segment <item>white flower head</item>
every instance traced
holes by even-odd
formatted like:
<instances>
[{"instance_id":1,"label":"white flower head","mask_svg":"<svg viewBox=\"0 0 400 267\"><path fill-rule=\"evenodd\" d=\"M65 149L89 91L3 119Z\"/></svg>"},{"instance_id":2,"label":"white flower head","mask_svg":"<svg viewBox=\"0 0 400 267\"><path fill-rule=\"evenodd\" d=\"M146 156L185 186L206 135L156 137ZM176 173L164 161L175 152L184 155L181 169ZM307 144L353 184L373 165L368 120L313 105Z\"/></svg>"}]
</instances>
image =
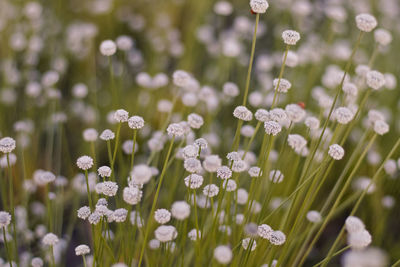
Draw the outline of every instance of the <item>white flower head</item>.
<instances>
[{"instance_id":1,"label":"white flower head","mask_svg":"<svg viewBox=\"0 0 400 267\"><path fill-rule=\"evenodd\" d=\"M157 222L161 224L164 224L169 222L171 218L171 213L166 209L159 209L155 211L154 218L156 221Z\"/></svg>"},{"instance_id":2,"label":"white flower head","mask_svg":"<svg viewBox=\"0 0 400 267\"><path fill-rule=\"evenodd\" d=\"M129 113L125 110L123 109L119 109L115 111L113 116L115 121L120 122L127 122L129 117Z\"/></svg>"},{"instance_id":3,"label":"white flower head","mask_svg":"<svg viewBox=\"0 0 400 267\"><path fill-rule=\"evenodd\" d=\"M0 228L4 228L6 227L10 224L11 220L11 216L8 212L2 211L0 211Z\"/></svg>"},{"instance_id":4,"label":"white flower head","mask_svg":"<svg viewBox=\"0 0 400 267\"><path fill-rule=\"evenodd\" d=\"M285 44L290 45L296 45L296 44L300 39L300 34L298 32L291 30L286 30L282 33L282 37L283 39Z\"/></svg>"},{"instance_id":5,"label":"white flower head","mask_svg":"<svg viewBox=\"0 0 400 267\"><path fill-rule=\"evenodd\" d=\"M368 86L375 90L378 90L385 85L386 80L384 75L378 71L374 70L373 70L366 72L366 82Z\"/></svg>"},{"instance_id":6,"label":"white flower head","mask_svg":"<svg viewBox=\"0 0 400 267\"><path fill-rule=\"evenodd\" d=\"M78 168L83 169L81 170L86 170L90 169L93 165L93 159L91 157L84 155L86 156L82 156L77 159L77 164Z\"/></svg>"},{"instance_id":7,"label":"white flower head","mask_svg":"<svg viewBox=\"0 0 400 267\"><path fill-rule=\"evenodd\" d=\"M386 134L389 130L389 125L384 121L382 120L378 120L374 122L374 130L377 134L382 135Z\"/></svg>"},{"instance_id":8,"label":"white flower head","mask_svg":"<svg viewBox=\"0 0 400 267\"><path fill-rule=\"evenodd\" d=\"M16 145L15 140L13 138L9 137L5 137L1 139L0 140L0 151L4 153L10 153L15 149Z\"/></svg>"},{"instance_id":9,"label":"white flower head","mask_svg":"<svg viewBox=\"0 0 400 267\"><path fill-rule=\"evenodd\" d=\"M267 0L250 0L250 4L251 10L255 13L265 13L269 6Z\"/></svg>"},{"instance_id":10,"label":"white flower head","mask_svg":"<svg viewBox=\"0 0 400 267\"><path fill-rule=\"evenodd\" d=\"M264 127L266 134L276 136L277 134L281 132L282 128L280 124L278 122L274 121L267 121L264 123Z\"/></svg>"},{"instance_id":11,"label":"white flower head","mask_svg":"<svg viewBox=\"0 0 400 267\"><path fill-rule=\"evenodd\" d=\"M219 245L221 246L217 246L214 250L214 257L217 261L218 263L223 264L229 264L232 259L233 255L232 251L229 247L224 245Z\"/></svg>"},{"instance_id":12,"label":"white flower head","mask_svg":"<svg viewBox=\"0 0 400 267\"><path fill-rule=\"evenodd\" d=\"M111 40L106 40L102 42L101 41L100 47L100 51L102 55L107 56L111 56L116 53L117 48L115 42Z\"/></svg>"},{"instance_id":13,"label":"white flower head","mask_svg":"<svg viewBox=\"0 0 400 267\"><path fill-rule=\"evenodd\" d=\"M175 227L174 226L166 225L160 225L155 231L155 237L161 242L168 242L173 240L177 237L178 233Z\"/></svg>"},{"instance_id":14,"label":"white flower head","mask_svg":"<svg viewBox=\"0 0 400 267\"><path fill-rule=\"evenodd\" d=\"M90 248L86 245L78 245L75 249L75 254L78 256L85 255L90 253Z\"/></svg>"},{"instance_id":15,"label":"white flower head","mask_svg":"<svg viewBox=\"0 0 400 267\"><path fill-rule=\"evenodd\" d=\"M52 246L56 245L59 241L58 237L54 234L52 233L48 233L43 237L42 241L44 245Z\"/></svg>"},{"instance_id":16,"label":"white flower head","mask_svg":"<svg viewBox=\"0 0 400 267\"><path fill-rule=\"evenodd\" d=\"M344 149L339 145L337 144L333 144L329 146L328 154L335 160L341 160L343 157L345 153Z\"/></svg>"},{"instance_id":17,"label":"white flower head","mask_svg":"<svg viewBox=\"0 0 400 267\"><path fill-rule=\"evenodd\" d=\"M186 187L189 187L191 189L197 189L202 185L203 181L203 177L201 175L195 174L191 174L184 179Z\"/></svg>"},{"instance_id":18,"label":"white flower head","mask_svg":"<svg viewBox=\"0 0 400 267\"><path fill-rule=\"evenodd\" d=\"M133 116L128 119L128 126L132 129L140 129L144 127L144 119L142 117L138 116Z\"/></svg>"},{"instance_id":19,"label":"white flower head","mask_svg":"<svg viewBox=\"0 0 400 267\"><path fill-rule=\"evenodd\" d=\"M190 206L187 202L183 201L177 201L173 203L171 209L171 213L174 218L178 220L183 220L187 218L190 214Z\"/></svg>"},{"instance_id":20,"label":"white flower head","mask_svg":"<svg viewBox=\"0 0 400 267\"><path fill-rule=\"evenodd\" d=\"M249 110L244 106L237 106L234 111L233 113L234 117L238 118L239 119L244 121L248 121L252 120L253 116L253 115L250 110Z\"/></svg>"},{"instance_id":21,"label":"white flower head","mask_svg":"<svg viewBox=\"0 0 400 267\"><path fill-rule=\"evenodd\" d=\"M357 27L362 31L367 32L371 32L377 25L377 21L373 15L363 13L356 16L356 19L355 17Z\"/></svg>"}]
</instances>

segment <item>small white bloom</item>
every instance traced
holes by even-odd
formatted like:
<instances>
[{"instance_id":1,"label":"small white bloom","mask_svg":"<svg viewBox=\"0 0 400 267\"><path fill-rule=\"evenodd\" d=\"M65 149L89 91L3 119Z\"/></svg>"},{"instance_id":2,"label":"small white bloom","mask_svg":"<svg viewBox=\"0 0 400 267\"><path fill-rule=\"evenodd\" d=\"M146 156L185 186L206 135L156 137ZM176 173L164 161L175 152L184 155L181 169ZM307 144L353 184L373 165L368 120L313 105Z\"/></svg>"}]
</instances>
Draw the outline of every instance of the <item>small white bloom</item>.
<instances>
[{"instance_id":1,"label":"small white bloom","mask_svg":"<svg viewBox=\"0 0 400 267\"><path fill-rule=\"evenodd\" d=\"M220 245L221 246L217 246L214 250L214 258L221 264L227 264L231 261L233 256L232 251L228 246Z\"/></svg>"},{"instance_id":2,"label":"small white bloom","mask_svg":"<svg viewBox=\"0 0 400 267\"><path fill-rule=\"evenodd\" d=\"M187 202L183 201L177 201L173 203L171 209L171 213L173 217L179 220L183 220L187 218L190 214L190 206Z\"/></svg>"},{"instance_id":3,"label":"small white bloom","mask_svg":"<svg viewBox=\"0 0 400 267\"><path fill-rule=\"evenodd\" d=\"M127 122L129 117L129 113L125 110L123 109L119 109L114 112L114 117L115 121L120 122Z\"/></svg>"},{"instance_id":4,"label":"small white bloom","mask_svg":"<svg viewBox=\"0 0 400 267\"><path fill-rule=\"evenodd\" d=\"M377 26L377 22L374 16L371 16L373 15L363 13L356 16L356 19L355 17L357 27L362 31L366 32L370 32Z\"/></svg>"},{"instance_id":5,"label":"small white bloom","mask_svg":"<svg viewBox=\"0 0 400 267\"><path fill-rule=\"evenodd\" d=\"M85 170L86 170L90 169L93 165L93 159L91 157L84 155L86 156L82 156L77 159L77 165L80 169Z\"/></svg>"},{"instance_id":6,"label":"small white bloom","mask_svg":"<svg viewBox=\"0 0 400 267\"><path fill-rule=\"evenodd\" d=\"M339 145L338 144L334 144L329 146L328 154L335 160L341 160L343 157L345 152L343 148Z\"/></svg>"},{"instance_id":7,"label":"small white bloom","mask_svg":"<svg viewBox=\"0 0 400 267\"><path fill-rule=\"evenodd\" d=\"M244 121L248 121L252 120L253 115L250 110L249 110L244 106L237 106L234 111L233 113L234 117L238 118L239 119Z\"/></svg>"},{"instance_id":8,"label":"small white bloom","mask_svg":"<svg viewBox=\"0 0 400 267\"><path fill-rule=\"evenodd\" d=\"M373 70L366 72L366 82L368 86L375 90L377 90L384 86L386 81L385 78L385 76L381 73L377 71Z\"/></svg>"},{"instance_id":9,"label":"small white bloom","mask_svg":"<svg viewBox=\"0 0 400 267\"><path fill-rule=\"evenodd\" d=\"M52 233L48 233L43 237L42 241L44 245L52 246L56 245L59 241L58 237L54 234Z\"/></svg>"},{"instance_id":10,"label":"small white bloom","mask_svg":"<svg viewBox=\"0 0 400 267\"><path fill-rule=\"evenodd\" d=\"M133 116L128 119L128 126L132 129L140 129L144 127L144 119L142 117L138 116Z\"/></svg>"},{"instance_id":11,"label":"small white bloom","mask_svg":"<svg viewBox=\"0 0 400 267\"><path fill-rule=\"evenodd\" d=\"M115 54L117 48L115 42L111 40L104 40L100 45L100 51L102 55L106 56L110 56L114 54Z\"/></svg>"},{"instance_id":12,"label":"small white bloom","mask_svg":"<svg viewBox=\"0 0 400 267\"><path fill-rule=\"evenodd\" d=\"M176 229L174 226L166 225L160 225L155 231L155 237L161 242L168 242L174 240L177 236L178 234Z\"/></svg>"},{"instance_id":13,"label":"small white bloom","mask_svg":"<svg viewBox=\"0 0 400 267\"><path fill-rule=\"evenodd\" d=\"M0 151L4 153L10 153L15 149L16 145L15 140L13 138L9 137L5 137L1 139L0 140Z\"/></svg>"},{"instance_id":14,"label":"small white bloom","mask_svg":"<svg viewBox=\"0 0 400 267\"><path fill-rule=\"evenodd\" d=\"M85 255L90 253L90 248L86 245L78 245L75 249L75 254L78 256Z\"/></svg>"},{"instance_id":15,"label":"small white bloom","mask_svg":"<svg viewBox=\"0 0 400 267\"><path fill-rule=\"evenodd\" d=\"M283 39L285 44L292 45L296 45L296 44L300 39L300 34L298 32L291 30L286 30L282 33L282 37Z\"/></svg>"}]
</instances>

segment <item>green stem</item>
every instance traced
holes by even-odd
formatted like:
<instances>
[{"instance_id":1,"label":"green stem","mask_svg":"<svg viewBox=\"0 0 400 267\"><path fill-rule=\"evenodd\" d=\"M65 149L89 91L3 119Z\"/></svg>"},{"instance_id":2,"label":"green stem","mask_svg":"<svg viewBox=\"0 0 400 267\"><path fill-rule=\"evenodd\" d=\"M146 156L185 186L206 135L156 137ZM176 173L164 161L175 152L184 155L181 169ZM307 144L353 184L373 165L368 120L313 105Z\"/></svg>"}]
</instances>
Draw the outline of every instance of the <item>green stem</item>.
<instances>
[{"instance_id":1,"label":"green stem","mask_svg":"<svg viewBox=\"0 0 400 267\"><path fill-rule=\"evenodd\" d=\"M279 94L278 89L280 85L281 80L283 76L284 71L287 58L288 50L289 52L290 45L287 45L285 50L284 57L281 67L279 75L277 84L275 88L273 100L271 107L271 109L273 109L276 103L277 98L278 94Z\"/></svg>"},{"instance_id":2,"label":"green stem","mask_svg":"<svg viewBox=\"0 0 400 267\"><path fill-rule=\"evenodd\" d=\"M1 227L3 228L3 235L4 243L6 250L8 260L10 267L12 267L12 256L11 256L9 248L7 242L5 227Z\"/></svg>"}]
</instances>

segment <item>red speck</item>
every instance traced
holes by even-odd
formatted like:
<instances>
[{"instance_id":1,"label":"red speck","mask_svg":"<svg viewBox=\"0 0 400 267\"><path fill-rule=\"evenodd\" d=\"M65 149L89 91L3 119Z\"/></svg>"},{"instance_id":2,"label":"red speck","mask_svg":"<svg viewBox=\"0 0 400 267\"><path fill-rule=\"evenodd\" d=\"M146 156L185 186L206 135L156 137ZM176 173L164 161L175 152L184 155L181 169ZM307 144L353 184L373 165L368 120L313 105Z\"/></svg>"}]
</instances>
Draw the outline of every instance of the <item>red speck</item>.
<instances>
[{"instance_id":1,"label":"red speck","mask_svg":"<svg viewBox=\"0 0 400 267\"><path fill-rule=\"evenodd\" d=\"M251 9L250 10L251 14L255 15L258 14Z\"/></svg>"},{"instance_id":2,"label":"red speck","mask_svg":"<svg viewBox=\"0 0 400 267\"><path fill-rule=\"evenodd\" d=\"M298 102L297 104L303 109L305 109L306 106L304 102Z\"/></svg>"}]
</instances>

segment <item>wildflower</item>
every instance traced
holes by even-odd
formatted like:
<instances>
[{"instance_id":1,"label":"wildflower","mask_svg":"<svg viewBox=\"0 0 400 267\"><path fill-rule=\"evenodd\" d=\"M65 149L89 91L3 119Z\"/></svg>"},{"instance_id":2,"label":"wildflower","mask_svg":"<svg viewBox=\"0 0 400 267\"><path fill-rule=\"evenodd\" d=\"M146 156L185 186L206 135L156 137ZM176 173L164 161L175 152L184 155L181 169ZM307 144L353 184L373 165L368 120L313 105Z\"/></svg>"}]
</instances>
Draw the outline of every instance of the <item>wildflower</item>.
<instances>
[{"instance_id":1,"label":"wildflower","mask_svg":"<svg viewBox=\"0 0 400 267\"><path fill-rule=\"evenodd\" d=\"M171 213L166 209L159 209L155 211L154 218L156 221L157 222L161 224L164 224L169 222L171 218Z\"/></svg>"},{"instance_id":2,"label":"wildflower","mask_svg":"<svg viewBox=\"0 0 400 267\"><path fill-rule=\"evenodd\" d=\"M149 245L150 249L153 249L154 250L159 248L161 243L160 241L156 239L153 239L149 241Z\"/></svg>"},{"instance_id":3,"label":"wildflower","mask_svg":"<svg viewBox=\"0 0 400 267\"><path fill-rule=\"evenodd\" d=\"M247 250L250 245L250 242L251 244L251 251L254 251L255 250L257 245L256 246L256 241L254 240L252 240L252 243L251 241L251 239L250 238L246 238L242 240L242 248L243 246L244 250Z\"/></svg>"},{"instance_id":4,"label":"wildflower","mask_svg":"<svg viewBox=\"0 0 400 267\"><path fill-rule=\"evenodd\" d=\"M374 16L371 16L373 15L363 13L356 16L355 21L356 19L356 24L359 29L360 30L366 32L370 32L377 26L377 22Z\"/></svg>"},{"instance_id":5,"label":"wildflower","mask_svg":"<svg viewBox=\"0 0 400 267\"><path fill-rule=\"evenodd\" d=\"M377 120L376 122L375 120L374 126L374 130L377 134L382 135L386 134L389 130L389 126L385 121L381 120Z\"/></svg>"},{"instance_id":6,"label":"wildflower","mask_svg":"<svg viewBox=\"0 0 400 267\"><path fill-rule=\"evenodd\" d=\"M288 80L281 78L280 80L278 79L274 79L273 81L273 85L275 89L276 90L281 93L287 93L289 89L290 89L292 85L291 84ZM279 82L279 87L277 87L278 85Z\"/></svg>"},{"instance_id":7,"label":"wildflower","mask_svg":"<svg viewBox=\"0 0 400 267\"><path fill-rule=\"evenodd\" d=\"M346 229L349 233L353 233L361 231L365 229L365 226L363 222L357 217L353 216L350 216L346 219L345 224Z\"/></svg>"},{"instance_id":8,"label":"wildflower","mask_svg":"<svg viewBox=\"0 0 400 267\"><path fill-rule=\"evenodd\" d=\"M239 153L235 151L231 152L230 151L227 155L227 159L231 161L237 161L241 160L241 157Z\"/></svg>"},{"instance_id":9,"label":"wildflower","mask_svg":"<svg viewBox=\"0 0 400 267\"><path fill-rule=\"evenodd\" d=\"M226 82L223 86L223 93L228 96L233 97L237 97L235 96L239 95L239 90L237 85L231 82Z\"/></svg>"},{"instance_id":10,"label":"wildflower","mask_svg":"<svg viewBox=\"0 0 400 267\"><path fill-rule=\"evenodd\" d=\"M83 136L84 140L88 142L92 142L96 141L98 137L98 133L97 130L96 130L92 128L88 128L83 131Z\"/></svg>"},{"instance_id":11,"label":"wildflower","mask_svg":"<svg viewBox=\"0 0 400 267\"><path fill-rule=\"evenodd\" d=\"M102 178L106 177L110 177L111 176L111 172L112 172L111 168L107 166L100 166L102 167L98 168L98 172L99 176L104 177Z\"/></svg>"},{"instance_id":12,"label":"wildflower","mask_svg":"<svg viewBox=\"0 0 400 267\"><path fill-rule=\"evenodd\" d=\"M202 236L202 235L201 231L196 229L193 229L189 231L188 236L190 240L195 241L197 240L197 235L198 233L200 240Z\"/></svg>"},{"instance_id":13,"label":"wildflower","mask_svg":"<svg viewBox=\"0 0 400 267\"><path fill-rule=\"evenodd\" d=\"M203 188L203 194L206 196L211 198L217 195L218 195L219 191L218 185L217 187L215 184L209 184L207 185Z\"/></svg>"},{"instance_id":14,"label":"wildflower","mask_svg":"<svg viewBox=\"0 0 400 267\"><path fill-rule=\"evenodd\" d=\"M132 171L131 172L131 176L134 182L138 184L145 184L149 182L152 176L152 173L151 168L144 164L140 164L135 166L134 166Z\"/></svg>"},{"instance_id":15,"label":"wildflower","mask_svg":"<svg viewBox=\"0 0 400 267\"><path fill-rule=\"evenodd\" d=\"M174 240L177 236L178 234L175 227L174 226L166 225L160 225L155 231L155 237L161 242L168 242Z\"/></svg>"},{"instance_id":16,"label":"wildflower","mask_svg":"<svg viewBox=\"0 0 400 267\"><path fill-rule=\"evenodd\" d=\"M195 113L190 113L192 114L189 114L187 119L190 127L195 129L199 129L203 124L204 122L203 118L199 115Z\"/></svg>"},{"instance_id":17,"label":"wildflower","mask_svg":"<svg viewBox=\"0 0 400 267\"><path fill-rule=\"evenodd\" d=\"M249 110L244 106L237 106L234 111L233 113L234 117L238 118L239 119L244 121L248 121L252 120L253 115L252 114L250 110Z\"/></svg>"},{"instance_id":18,"label":"wildflower","mask_svg":"<svg viewBox=\"0 0 400 267\"><path fill-rule=\"evenodd\" d=\"M391 43L392 39L392 36L390 32L384 29L376 29L374 32L374 37L376 42L383 46L386 46Z\"/></svg>"},{"instance_id":19,"label":"wildflower","mask_svg":"<svg viewBox=\"0 0 400 267\"><path fill-rule=\"evenodd\" d=\"M377 71L373 70L366 72L366 82L368 86L375 90L377 90L384 86L385 84L385 76L381 73Z\"/></svg>"},{"instance_id":20,"label":"wildflower","mask_svg":"<svg viewBox=\"0 0 400 267\"><path fill-rule=\"evenodd\" d=\"M247 203L248 197L248 193L245 189L241 188L240 187L237 191L237 203L241 205L243 205Z\"/></svg>"},{"instance_id":21,"label":"wildflower","mask_svg":"<svg viewBox=\"0 0 400 267\"><path fill-rule=\"evenodd\" d=\"M77 216L81 219L85 220L86 219L89 217L91 212L89 207L88 206L84 206L80 208L79 208L77 212Z\"/></svg>"},{"instance_id":22,"label":"wildflower","mask_svg":"<svg viewBox=\"0 0 400 267\"><path fill-rule=\"evenodd\" d=\"M90 169L93 165L93 159L91 157L84 155L86 156L82 156L77 159L77 165L80 169L85 170L86 170Z\"/></svg>"},{"instance_id":23,"label":"wildflower","mask_svg":"<svg viewBox=\"0 0 400 267\"><path fill-rule=\"evenodd\" d=\"M334 144L329 146L328 154L335 160L339 160L343 158L344 154L345 153L343 148L339 145L338 144Z\"/></svg>"},{"instance_id":24,"label":"wildflower","mask_svg":"<svg viewBox=\"0 0 400 267\"><path fill-rule=\"evenodd\" d=\"M217 172L218 168L221 167L222 162L221 158L217 155L208 155L207 157L206 155L204 162L203 160L203 165L204 169L208 172Z\"/></svg>"},{"instance_id":25,"label":"wildflower","mask_svg":"<svg viewBox=\"0 0 400 267\"><path fill-rule=\"evenodd\" d=\"M185 181L185 185L191 189L196 189L200 187L202 185L203 181L203 177L200 175L194 174L192 174L188 176L183 180Z\"/></svg>"},{"instance_id":26,"label":"wildflower","mask_svg":"<svg viewBox=\"0 0 400 267\"><path fill-rule=\"evenodd\" d=\"M255 113L255 117L257 120L261 122L265 122L269 120L269 112L267 110L263 109L258 109Z\"/></svg>"},{"instance_id":27,"label":"wildflower","mask_svg":"<svg viewBox=\"0 0 400 267\"><path fill-rule=\"evenodd\" d=\"M279 170L272 170L269 175L269 179L274 183L281 183L283 181L284 177L283 173Z\"/></svg>"},{"instance_id":28,"label":"wildflower","mask_svg":"<svg viewBox=\"0 0 400 267\"><path fill-rule=\"evenodd\" d=\"M306 213L308 214L306 216L307 220L313 223L317 223L321 222L322 218L320 213L318 211L312 210Z\"/></svg>"},{"instance_id":29,"label":"wildflower","mask_svg":"<svg viewBox=\"0 0 400 267\"><path fill-rule=\"evenodd\" d=\"M232 172L229 168L229 167L226 166L222 166L217 169L217 177L218 177L224 180L228 179L232 176Z\"/></svg>"},{"instance_id":30,"label":"wildflower","mask_svg":"<svg viewBox=\"0 0 400 267\"><path fill-rule=\"evenodd\" d=\"M306 115L306 113L303 108L302 108L297 104L290 104L285 107L285 110L288 117L292 122L296 123L301 121Z\"/></svg>"},{"instance_id":31,"label":"wildflower","mask_svg":"<svg viewBox=\"0 0 400 267\"><path fill-rule=\"evenodd\" d=\"M176 218L178 220L183 220L187 218L190 214L190 205L184 201L177 201L172 204L171 211L172 217Z\"/></svg>"},{"instance_id":32,"label":"wildflower","mask_svg":"<svg viewBox=\"0 0 400 267\"><path fill-rule=\"evenodd\" d=\"M196 139L194 143L195 145L196 146L201 149L206 149L208 145L207 141L203 138L200 138Z\"/></svg>"},{"instance_id":33,"label":"wildflower","mask_svg":"<svg viewBox=\"0 0 400 267\"><path fill-rule=\"evenodd\" d=\"M352 96L357 96L358 90L357 86L354 84L349 82L345 82L343 85L342 89L345 94Z\"/></svg>"},{"instance_id":34,"label":"wildflower","mask_svg":"<svg viewBox=\"0 0 400 267\"><path fill-rule=\"evenodd\" d=\"M229 264L232 259L233 255L231 250L228 246L222 245L218 246L214 249L214 258L221 264Z\"/></svg>"},{"instance_id":35,"label":"wildflower","mask_svg":"<svg viewBox=\"0 0 400 267\"><path fill-rule=\"evenodd\" d=\"M301 151L302 149L306 146L307 142L301 135L295 134L289 134L288 137L288 145L297 152Z\"/></svg>"},{"instance_id":36,"label":"wildflower","mask_svg":"<svg viewBox=\"0 0 400 267\"><path fill-rule=\"evenodd\" d=\"M236 190L237 189L237 185L235 181L236 180L230 179L229 180L225 180L223 183L223 186L227 192L231 192Z\"/></svg>"},{"instance_id":37,"label":"wildflower","mask_svg":"<svg viewBox=\"0 0 400 267\"><path fill-rule=\"evenodd\" d=\"M11 220L11 216L8 212L2 211L0 211L0 228L4 228L6 227L10 224Z\"/></svg>"},{"instance_id":38,"label":"wildflower","mask_svg":"<svg viewBox=\"0 0 400 267\"><path fill-rule=\"evenodd\" d=\"M362 249L366 247L372 242L372 238L370 234L367 230L363 229L363 230L349 234L348 239L348 243L351 248L356 249Z\"/></svg>"},{"instance_id":39,"label":"wildflower","mask_svg":"<svg viewBox=\"0 0 400 267\"><path fill-rule=\"evenodd\" d=\"M183 148L182 152L183 156L185 159L190 158L195 158L199 155L198 154L199 149L194 145L187 145L187 146Z\"/></svg>"},{"instance_id":40,"label":"wildflower","mask_svg":"<svg viewBox=\"0 0 400 267\"><path fill-rule=\"evenodd\" d=\"M16 146L15 141L13 138L9 137L5 137L1 139L0 140L0 151L4 153L10 153L14 150Z\"/></svg>"},{"instance_id":41,"label":"wildflower","mask_svg":"<svg viewBox=\"0 0 400 267\"><path fill-rule=\"evenodd\" d=\"M135 205L135 204L139 203L142 197L142 191L136 187L128 186L130 187L125 187L123 191L123 198L125 202L131 205Z\"/></svg>"},{"instance_id":42,"label":"wildflower","mask_svg":"<svg viewBox=\"0 0 400 267\"><path fill-rule=\"evenodd\" d=\"M32 258L31 262L31 266L34 267L40 267L44 266L44 263L42 259L38 257L33 257L35 258Z\"/></svg>"},{"instance_id":43,"label":"wildflower","mask_svg":"<svg viewBox=\"0 0 400 267\"><path fill-rule=\"evenodd\" d=\"M115 196L117 192L118 188L118 187L117 183L110 181L106 181L99 184L101 184L101 193L107 196Z\"/></svg>"},{"instance_id":44,"label":"wildflower","mask_svg":"<svg viewBox=\"0 0 400 267\"><path fill-rule=\"evenodd\" d=\"M245 171L248 167L247 163L243 160L236 160L238 161L234 161L232 165L232 170L233 172L237 172L239 173Z\"/></svg>"},{"instance_id":45,"label":"wildflower","mask_svg":"<svg viewBox=\"0 0 400 267\"><path fill-rule=\"evenodd\" d=\"M44 245L52 246L56 245L59 241L58 237L54 234L52 233L48 233L43 237L42 241Z\"/></svg>"},{"instance_id":46,"label":"wildflower","mask_svg":"<svg viewBox=\"0 0 400 267\"><path fill-rule=\"evenodd\" d=\"M123 208L118 208L120 209L116 209L112 214L112 217L113 221L118 222L124 222L126 219L128 212L127 210Z\"/></svg>"},{"instance_id":47,"label":"wildflower","mask_svg":"<svg viewBox=\"0 0 400 267\"><path fill-rule=\"evenodd\" d=\"M250 176L251 177L255 178L260 176L261 174L261 169L259 167L253 166L255 167L250 167L248 171L248 172Z\"/></svg>"},{"instance_id":48,"label":"wildflower","mask_svg":"<svg viewBox=\"0 0 400 267\"><path fill-rule=\"evenodd\" d=\"M296 44L300 39L300 34L298 32L291 30L286 30L282 33L282 37L283 39L285 44L290 45L296 45Z\"/></svg>"},{"instance_id":49,"label":"wildflower","mask_svg":"<svg viewBox=\"0 0 400 267\"><path fill-rule=\"evenodd\" d=\"M198 159L194 158L188 158L184 160L184 166L185 170L191 173L197 173L201 171L201 163Z\"/></svg>"},{"instance_id":50,"label":"wildflower","mask_svg":"<svg viewBox=\"0 0 400 267\"><path fill-rule=\"evenodd\" d=\"M334 118L341 124L347 124L354 118L354 114L349 108L343 107L339 107L335 109L334 114Z\"/></svg>"},{"instance_id":51,"label":"wildflower","mask_svg":"<svg viewBox=\"0 0 400 267\"><path fill-rule=\"evenodd\" d=\"M286 239L286 237L284 233L280 231L272 231L269 236L268 240L274 245L280 246L281 245L285 243Z\"/></svg>"},{"instance_id":52,"label":"wildflower","mask_svg":"<svg viewBox=\"0 0 400 267\"><path fill-rule=\"evenodd\" d=\"M113 56L111 55L115 54L117 48L115 42L111 40L106 40L102 42L101 41L100 47L100 51L102 55L107 56Z\"/></svg>"},{"instance_id":53,"label":"wildflower","mask_svg":"<svg viewBox=\"0 0 400 267\"><path fill-rule=\"evenodd\" d=\"M319 128L320 124L320 122L318 118L314 117L307 117L305 120L305 125L311 130L317 130Z\"/></svg>"},{"instance_id":54,"label":"wildflower","mask_svg":"<svg viewBox=\"0 0 400 267\"><path fill-rule=\"evenodd\" d=\"M183 136L185 132L183 126L177 123L173 123L168 126L167 131L168 135L171 136L179 137Z\"/></svg>"},{"instance_id":55,"label":"wildflower","mask_svg":"<svg viewBox=\"0 0 400 267\"><path fill-rule=\"evenodd\" d=\"M140 129L144 127L144 121L142 117L138 116L133 116L128 119L128 124L129 128L134 129Z\"/></svg>"},{"instance_id":56,"label":"wildflower","mask_svg":"<svg viewBox=\"0 0 400 267\"><path fill-rule=\"evenodd\" d=\"M118 48L119 49L123 51L128 51L132 48L133 44L133 41L131 37L124 35L120 35L122 36L118 36L116 40L116 45Z\"/></svg>"},{"instance_id":57,"label":"wildflower","mask_svg":"<svg viewBox=\"0 0 400 267\"><path fill-rule=\"evenodd\" d=\"M120 122L127 122L129 117L129 114L126 110L122 109L118 109L118 110L114 112L114 116L113 116L115 121Z\"/></svg>"},{"instance_id":58,"label":"wildflower","mask_svg":"<svg viewBox=\"0 0 400 267\"><path fill-rule=\"evenodd\" d=\"M285 111L286 110L284 110L280 108L273 108L269 113L270 117L270 121L271 120L275 121L279 123L285 121L287 119L287 115Z\"/></svg>"},{"instance_id":59,"label":"wildflower","mask_svg":"<svg viewBox=\"0 0 400 267\"><path fill-rule=\"evenodd\" d=\"M78 245L75 249L75 254L78 256L85 255L90 253L90 248L86 245Z\"/></svg>"},{"instance_id":60,"label":"wildflower","mask_svg":"<svg viewBox=\"0 0 400 267\"><path fill-rule=\"evenodd\" d=\"M105 141L111 140L115 138L115 136L114 132L110 131L112 130L107 129L105 130L101 133L100 138L101 139Z\"/></svg>"},{"instance_id":61,"label":"wildflower","mask_svg":"<svg viewBox=\"0 0 400 267\"><path fill-rule=\"evenodd\" d=\"M173 82L176 86L181 87L186 87L189 83L191 79L191 76L186 71L180 70L176 70L173 74Z\"/></svg>"},{"instance_id":62,"label":"wildflower","mask_svg":"<svg viewBox=\"0 0 400 267\"><path fill-rule=\"evenodd\" d=\"M274 121L267 121L264 123L264 127L266 134L276 136L282 129L279 123Z\"/></svg>"},{"instance_id":63,"label":"wildflower","mask_svg":"<svg viewBox=\"0 0 400 267\"><path fill-rule=\"evenodd\" d=\"M93 214L92 212L88 218L89 223L92 224L96 225L96 224L100 222L101 216L99 212L98 211L94 211Z\"/></svg>"}]
</instances>

